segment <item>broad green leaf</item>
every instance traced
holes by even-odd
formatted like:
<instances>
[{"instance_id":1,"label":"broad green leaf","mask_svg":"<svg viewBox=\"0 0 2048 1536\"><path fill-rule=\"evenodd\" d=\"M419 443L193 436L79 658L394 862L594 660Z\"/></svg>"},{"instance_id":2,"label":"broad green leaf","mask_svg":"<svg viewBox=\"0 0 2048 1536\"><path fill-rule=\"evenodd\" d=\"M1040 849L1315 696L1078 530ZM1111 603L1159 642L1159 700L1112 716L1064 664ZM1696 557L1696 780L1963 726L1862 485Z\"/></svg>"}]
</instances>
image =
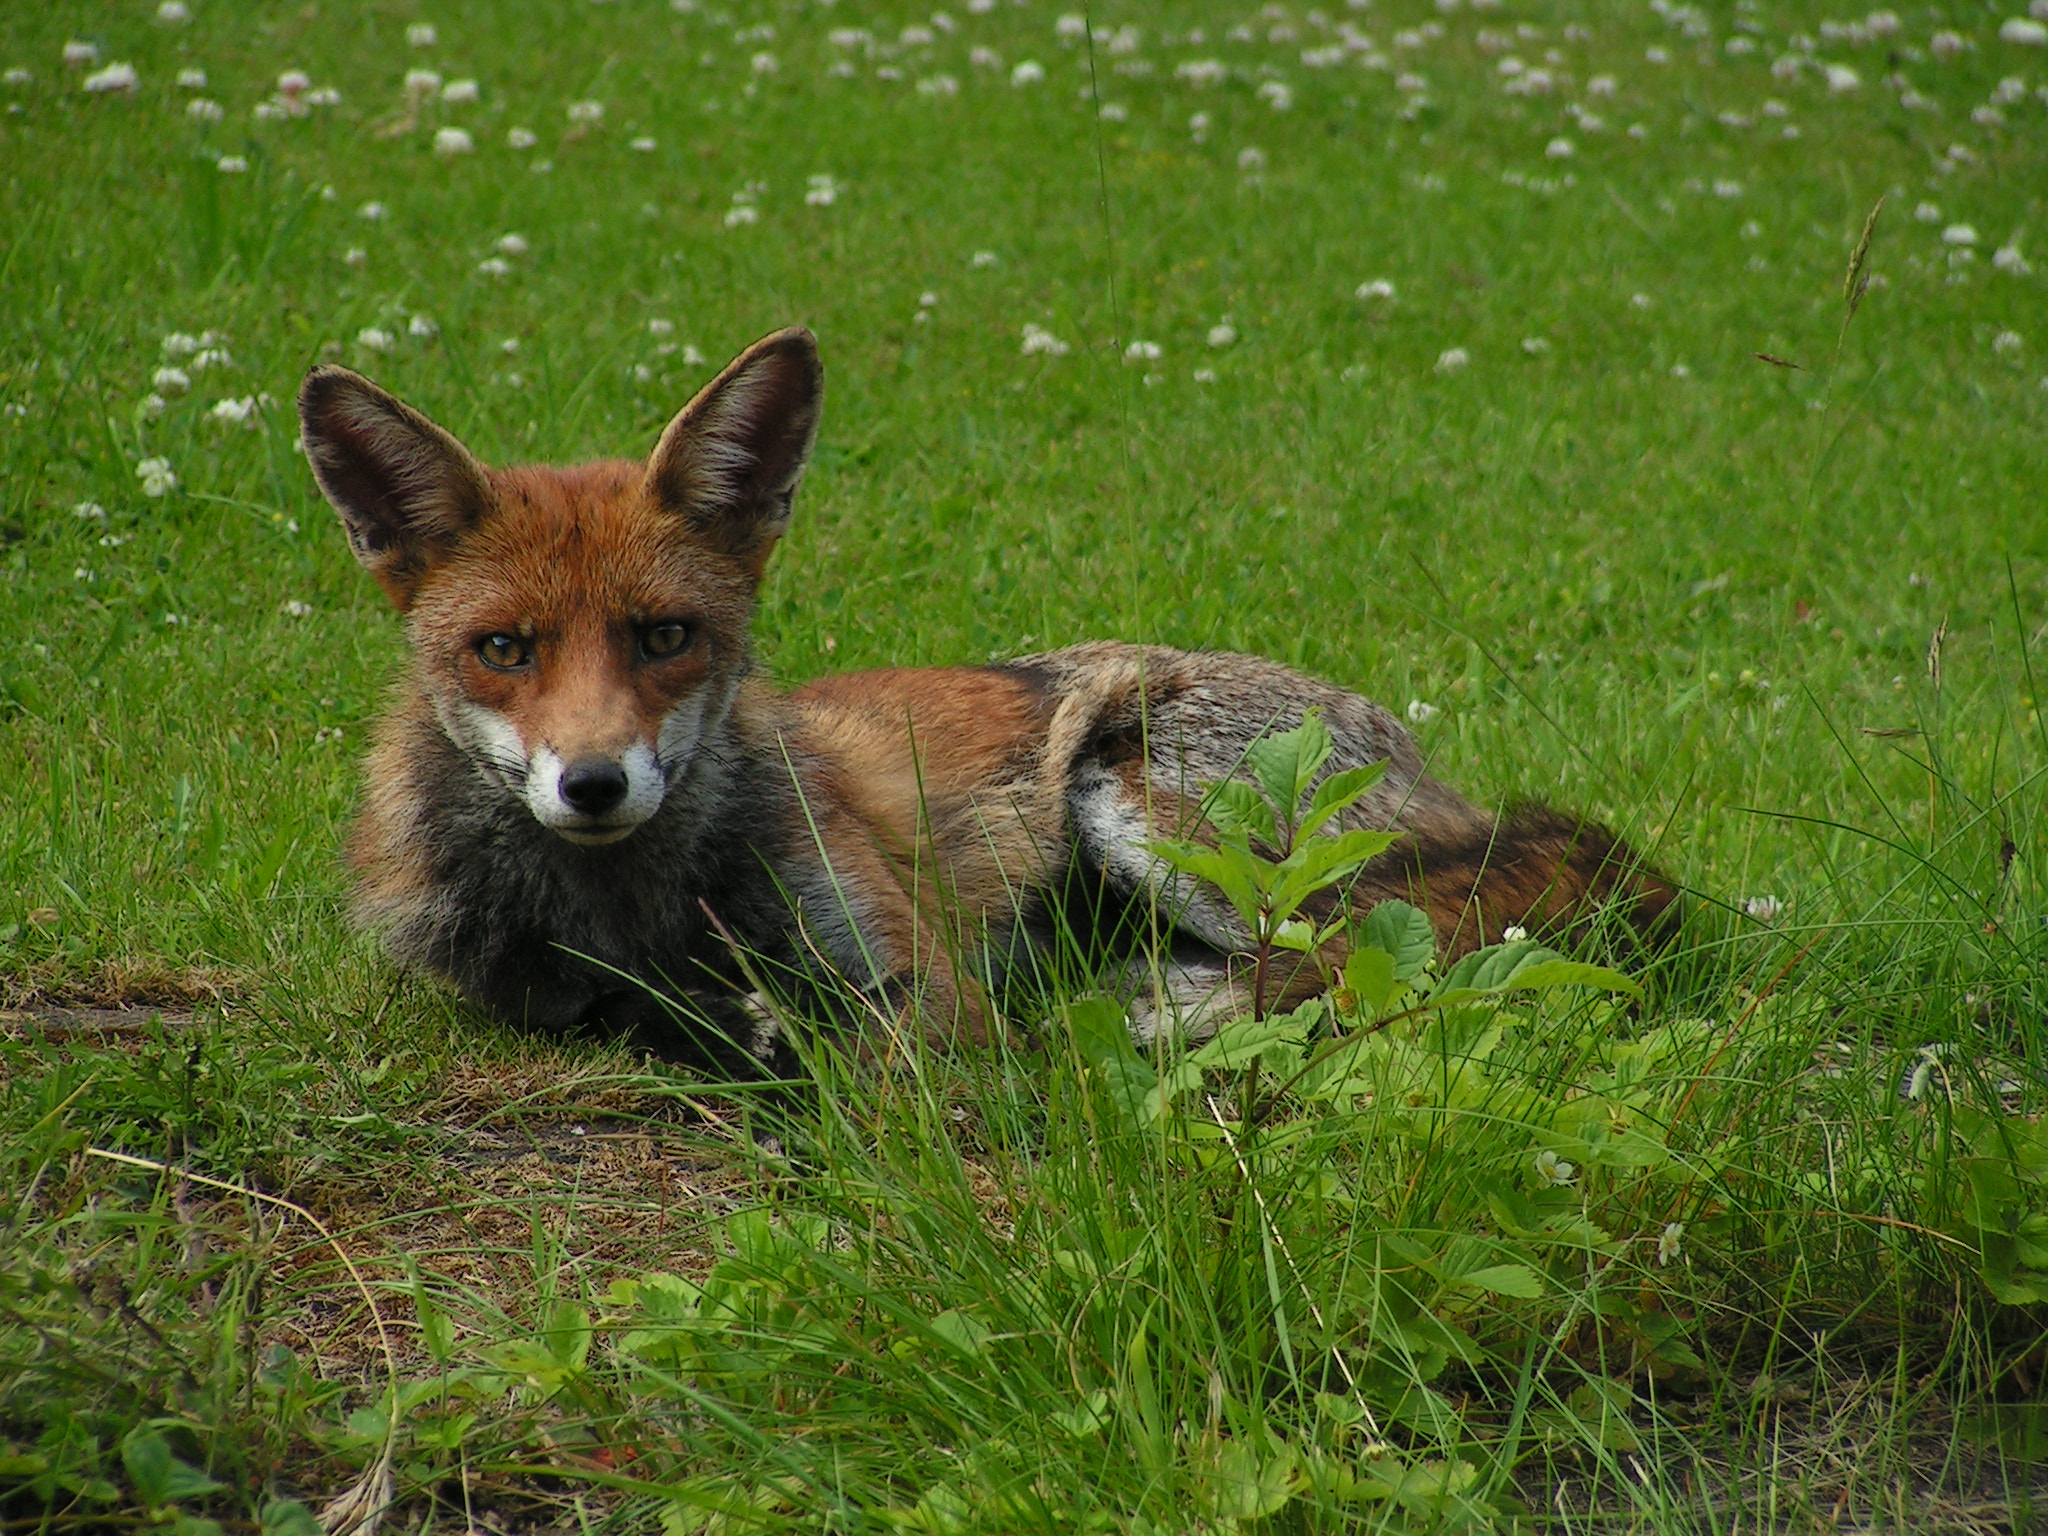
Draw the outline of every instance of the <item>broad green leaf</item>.
<instances>
[{"instance_id":1,"label":"broad green leaf","mask_svg":"<svg viewBox=\"0 0 2048 1536\"><path fill-rule=\"evenodd\" d=\"M1302 795L1333 749L1331 738L1317 711L1309 710L1295 730L1263 736L1248 748L1245 760L1280 820L1292 824Z\"/></svg>"},{"instance_id":2,"label":"broad green leaf","mask_svg":"<svg viewBox=\"0 0 2048 1536\"><path fill-rule=\"evenodd\" d=\"M175 1456L158 1429L144 1424L131 1431L121 1442L122 1462L143 1505L153 1509L220 1490L224 1486Z\"/></svg>"},{"instance_id":3,"label":"broad green leaf","mask_svg":"<svg viewBox=\"0 0 2048 1536\"><path fill-rule=\"evenodd\" d=\"M1441 1007L1509 991L1543 990L1571 985L1640 996L1640 986L1626 975L1608 968L1563 959L1556 952L1532 941L1517 941L1477 950L1456 962L1430 999Z\"/></svg>"},{"instance_id":4,"label":"broad green leaf","mask_svg":"<svg viewBox=\"0 0 2048 1536\"><path fill-rule=\"evenodd\" d=\"M1398 840L1398 833L1351 831L1332 837L1317 837L1298 844L1292 853L1277 866L1277 873L1267 899L1275 915L1290 915L1309 895L1339 882Z\"/></svg>"},{"instance_id":5,"label":"broad green leaf","mask_svg":"<svg viewBox=\"0 0 2048 1536\"><path fill-rule=\"evenodd\" d=\"M1128 1127L1151 1122L1154 1111L1147 1101L1158 1075L1133 1047L1123 1006L1113 998L1095 996L1072 1003L1063 1012L1081 1059L1093 1078L1105 1089L1104 1096Z\"/></svg>"},{"instance_id":6,"label":"broad green leaf","mask_svg":"<svg viewBox=\"0 0 2048 1536\"><path fill-rule=\"evenodd\" d=\"M933 1318L930 1325L932 1332L960 1355L971 1358L980 1356L985 1350L992 1330L970 1314L949 1308Z\"/></svg>"},{"instance_id":7,"label":"broad green leaf","mask_svg":"<svg viewBox=\"0 0 2048 1536\"><path fill-rule=\"evenodd\" d=\"M1232 904L1248 928L1256 928L1262 905L1262 892L1273 866L1246 851L1223 848L1213 849L1186 843L1163 841L1150 844L1148 849L1175 869L1216 886Z\"/></svg>"},{"instance_id":8,"label":"broad green leaf","mask_svg":"<svg viewBox=\"0 0 2048 1536\"><path fill-rule=\"evenodd\" d=\"M1536 1271L1525 1265L1517 1264L1491 1265L1469 1271L1457 1277L1455 1284L1504 1296L1526 1299L1534 1299L1544 1294L1544 1287Z\"/></svg>"},{"instance_id":9,"label":"broad green leaf","mask_svg":"<svg viewBox=\"0 0 2048 1536\"><path fill-rule=\"evenodd\" d=\"M1050 1422L1075 1439L1087 1438L1100 1430L1111 1418L1109 1395L1104 1389L1093 1390L1080 1402L1067 1409L1049 1415Z\"/></svg>"},{"instance_id":10,"label":"broad green leaf","mask_svg":"<svg viewBox=\"0 0 2048 1536\"><path fill-rule=\"evenodd\" d=\"M1390 900L1377 904L1365 918L1360 936L1361 942L1381 948L1394 958L1394 977L1405 982L1426 968L1435 952L1435 935L1427 914L1407 902Z\"/></svg>"},{"instance_id":11,"label":"broad green leaf","mask_svg":"<svg viewBox=\"0 0 2048 1536\"><path fill-rule=\"evenodd\" d=\"M1342 970L1344 984L1375 1017L1383 1012L1397 985L1397 963L1395 957L1377 944L1352 950Z\"/></svg>"},{"instance_id":12,"label":"broad green leaf","mask_svg":"<svg viewBox=\"0 0 2048 1536\"><path fill-rule=\"evenodd\" d=\"M1221 782L1212 787L1204 803L1203 811L1208 820L1222 831L1240 833L1260 840L1271 846L1277 845L1278 840L1273 811L1257 788L1241 781Z\"/></svg>"},{"instance_id":13,"label":"broad green leaf","mask_svg":"<svg viewBox=\"0 0 2048 1536\"><path fill-rule=\"evenodd\" d=\"M1318 936L1314 925L1299 919L1289 919L1278 924L1272 937L1272 942L1278 947L1296 952L1305 953L1317 947Z\"/></svg>"},{"instance_id":14,"label":"broad green leaf","mask_svg":"<svg viewBox=\"0 0 2048 1536\"><path fill-rule=\"evenodd\" d=\"M584 1308L572 1301L561 1300L551 1310L544 1338L550 1354L568 1372L580 1371L586 1366L593 1332L591 1317Z\"/></svg>"},{"instance_id":15,"label":"broad green leaf","mask_svg":"<svg viewBox=\"0 0 2048 1536\"><path fill-rule=\"evenodd\" d=\"M1256 1021L1248 1016L1226 1023L1188 1058L1201 1068L1230 1070L1244 1066L1272 1047L1285 1044L1298 1047L1303 1042L1305 1025L1294 1013Z\"/></svg>"},{"instance_id":16,"label":"broad green leaf","mask_svg":"<svg viewBox=\"0 0 2048 1536\"><path fill-rule=\"evenodd\" d=\"M260 1524L263 1536L323 1536L323 1529L308 1508L297 1499L273 1499L262 1508Z\"/></svg>"},{"instance_id":17,"label":"broad green leaf","mask_svg":"<svg viewBox=\"0 0 2048 1536\"><path fill-rule=\"evenodd\" d=\"M1388 764L1380 762L1331 774L1319 785L1297 830L1297 839L1311 835L1327 821L1354 804L1374 787L1385 775Z\"/></svg>"}]
</instances>

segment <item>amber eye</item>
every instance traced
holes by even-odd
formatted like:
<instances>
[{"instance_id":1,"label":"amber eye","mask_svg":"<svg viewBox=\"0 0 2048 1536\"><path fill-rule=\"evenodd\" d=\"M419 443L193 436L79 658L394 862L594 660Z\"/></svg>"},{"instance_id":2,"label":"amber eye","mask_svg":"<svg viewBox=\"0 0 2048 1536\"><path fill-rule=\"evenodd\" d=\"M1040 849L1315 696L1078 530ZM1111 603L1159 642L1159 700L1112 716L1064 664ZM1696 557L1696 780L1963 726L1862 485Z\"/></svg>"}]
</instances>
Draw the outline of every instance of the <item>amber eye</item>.
<instances>
[{"instance_id":1,"label":"amber eye","mask_svg":"<svg viewBox=\"0 0 2048 1536\"><path fill-rule=\"evenodd\" d=\"M692 626L678 621L667 621L648 626L641 634L640 642L643 655L651 659L664 659L678 654L687 647L692 636Z\"/></svg>"},{"instance_id":2,"label":"amber eye","mask_svg":"<svg viewBox=\"0 0 2048 1536\"><path fill-rule=\"evenodd\" d=\"M508 671L523 668L532 658L532 649L529 642L515 635L500 632L489 634L476 642L475 651L484 664L496 670Z\"/></svg>"}]
</instances>

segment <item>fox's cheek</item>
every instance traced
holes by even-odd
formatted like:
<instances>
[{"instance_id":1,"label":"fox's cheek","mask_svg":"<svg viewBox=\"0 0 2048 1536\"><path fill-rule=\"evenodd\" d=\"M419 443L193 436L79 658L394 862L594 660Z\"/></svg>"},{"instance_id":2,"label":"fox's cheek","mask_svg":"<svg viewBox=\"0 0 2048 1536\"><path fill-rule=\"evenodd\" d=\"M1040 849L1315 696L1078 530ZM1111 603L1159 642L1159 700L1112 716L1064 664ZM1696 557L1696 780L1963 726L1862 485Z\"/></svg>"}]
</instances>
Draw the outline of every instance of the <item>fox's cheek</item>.
<instances>
[{"instance_id":1,"label":"fox's cheek","mask_svg":"<svg viewBox=\"0 0 2048 1536\"><path fill-rule=\"evenodd\" d=\"M446 734L469 756L492 767L515 786L525 781L528 770L528 753L520 732L507 715L469 698L459 698L451 703L437 703L437 711Z\"/></svg>"},{"instance_id":2,"label":"fox's cheek","mask_svg":"<svg viewBox=\"0 0 2048 1536\"><path fill-rule=\"evenodd\" d=\"M656 739L655 755L665 773L674 773L689 763L704 735L712 700L710 688L699 688L675 703L663 717Z\"/></svg>"}]
</instances>

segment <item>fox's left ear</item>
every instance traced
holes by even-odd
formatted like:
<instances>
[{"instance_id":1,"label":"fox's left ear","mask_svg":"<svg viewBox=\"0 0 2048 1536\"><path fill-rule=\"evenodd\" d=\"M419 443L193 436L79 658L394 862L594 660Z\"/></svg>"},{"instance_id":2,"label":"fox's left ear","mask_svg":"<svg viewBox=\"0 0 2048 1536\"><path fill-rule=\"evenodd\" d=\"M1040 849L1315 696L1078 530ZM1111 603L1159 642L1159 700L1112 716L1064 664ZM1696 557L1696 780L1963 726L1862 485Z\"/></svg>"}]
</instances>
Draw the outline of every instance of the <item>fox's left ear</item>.
<instances>
[{"instance_id":1,"label":"fox's left ear","mask_svg":"<svg viewBox=\"0 0 2048 1536\"><path fill-rule=\"evenodd\" d=\"M804 327L790 327L754 343L711 382L669 423L648 462L644 486L654 503L682 518L697 541L737 558L758 579L775 542L789 526L793 494L814 446L822 407L823 371L814 335Z\"/></svg>"}]
</instances>

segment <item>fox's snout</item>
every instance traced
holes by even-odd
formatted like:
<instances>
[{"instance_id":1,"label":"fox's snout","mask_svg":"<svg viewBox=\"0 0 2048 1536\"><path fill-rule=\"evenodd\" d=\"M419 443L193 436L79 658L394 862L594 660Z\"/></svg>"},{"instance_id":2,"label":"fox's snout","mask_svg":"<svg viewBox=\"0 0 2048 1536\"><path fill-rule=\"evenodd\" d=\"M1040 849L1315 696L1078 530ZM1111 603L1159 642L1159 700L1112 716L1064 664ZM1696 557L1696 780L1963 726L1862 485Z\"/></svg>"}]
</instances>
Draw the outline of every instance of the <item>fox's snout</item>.
<instances>
[{"instance_id":1,"label":"fox's snout","mask_svg":"<svg viewBox=\"0 0 2048 1536\"><path fill-rule=\"evenodd\" d=\"M656 812L666 794L666 778L656 754L644 744L635 743L617 754L582 751L567 759L550 747L541 747L529 757L523 793L526 806L540 823L572 842L593 845L611 843L626 837Z\"/></svg>"}]
</instances>

